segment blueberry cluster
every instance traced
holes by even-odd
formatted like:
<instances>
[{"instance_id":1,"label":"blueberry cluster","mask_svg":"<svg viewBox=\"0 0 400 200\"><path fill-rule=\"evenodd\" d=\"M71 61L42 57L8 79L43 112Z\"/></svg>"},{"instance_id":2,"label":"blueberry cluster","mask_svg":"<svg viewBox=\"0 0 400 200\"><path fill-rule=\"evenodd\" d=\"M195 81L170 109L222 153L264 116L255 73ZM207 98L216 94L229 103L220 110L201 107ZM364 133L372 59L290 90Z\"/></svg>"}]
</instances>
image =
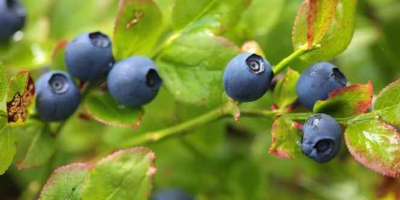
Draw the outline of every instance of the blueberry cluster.
<instances>
[{"instance_id":1,"label":"blueberry cluster","mask_svg":"<svg viewBox=\"0 0 400 200\"><path fill-rule=\"evenodd\" d=\"M274 75L270 63L262 57L255 54L245 53L237 56L228 63L223 76L224 89L228 96L235 100L242 102L247 102L254 101L262 97L268 90ZM327 162L335 157L338 153L340 149L342 131L340 125L331 117L325 114L315 114L306 121L303 128L302 150L305 155L320 163ZM296 85L296 92L298 97L298 101L306 108L312 111L314 106L317 101L327 99L331 91L343 87L347 84L347 79L336 66L327 62L320 62L311 66L302 73Z\"/></svg>"},{"instance_id":2,"label":"blueberry cluster","mask_svg":"<svg viewBox=\"0 0 400 200\"><path fill-rule=\"evenodd\" d=\"M13 35L24 27L26 19L26 11L23 5L20 1L14 0L0 0L0 42L8 41Z\"/></svg>"},{"instance_id":3,"label":"blueberry cluster","mask_svg":"<svg viewBox=\"0 0 400 200\"><path fill-rule=\"evenodd\" d=\"M65 62L69 72L74 77L83 82L96 82L107 79L107 88L114 99L124 105L132 107L140 107L152 101L156 96L162 84L157 68L152 60L143 56L134 56L115 63L112 51L112 44L108 36L100 32L93 32L80 34L68 44L65 53ZM242 102L250 102L261 98L270 88L274 73L270 63L260 55L249 53L244 53L238 55L229 62L223 74L223 85L228 96L235 100ZM61 121L73 114L80 104L81 93L74 80L68 73L61 71L51 71L42 75L36 83L36 110L39 116L47 121ZM302 150L304 154L318 162L327 162L338 154L340 147L340 141L342 132L339 124L330 116L323 114L315 114L306 121L303 128ZM327 99L331 91L347 85L347 79L333 63L321 62L313 65L302 73L297 83L296 90L299 102L311 111L317 101ZM7 41L18 31L23 28L26 18L26 10L18 0L0 0L0 42Z\"/></svg>"},{"instance_id":4,"label":"blueberry cluster","mask_svg":"<svg viewBox=\"0 0 400 200\"><path fill-rule=\"evenodd\" d=\"M148 103L154 99L157 94L162 82L155 65L149 58L141 56L134 56L115 63L112 51L112 45L108 36L100 32L94 32L80 34L67 45L65 53L65 62L69 72L75 77L83 82L96 82L107 78L107 84L110 94L119 102L124 105L134 107L139 107ZM66 119L75 112L79 105L81 94L73 78L67 73L60 71L51 71L42 75L36 83L36 110L39 116L47 121L60 121Z\"/></svg>"}]
</instances>

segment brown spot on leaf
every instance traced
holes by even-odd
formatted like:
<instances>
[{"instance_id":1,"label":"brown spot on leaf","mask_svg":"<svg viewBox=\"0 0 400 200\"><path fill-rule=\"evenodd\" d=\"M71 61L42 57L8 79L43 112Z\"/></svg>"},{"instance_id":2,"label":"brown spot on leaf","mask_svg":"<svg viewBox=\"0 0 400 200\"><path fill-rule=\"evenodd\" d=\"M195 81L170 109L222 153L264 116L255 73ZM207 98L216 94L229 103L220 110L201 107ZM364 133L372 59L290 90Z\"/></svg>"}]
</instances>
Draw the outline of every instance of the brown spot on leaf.
<instances>
[{"instance_id":1,"label":"brown spot on leaf","mask_svg":"<svg viewBox=\"0 0 400 200\"><path fill-rule=\"evenodd\" d=\"M22 105L25 107L27 107L33 103L35 94L35 87L34 82L31 76L29 74L28 77L29 75L27 83L25 90L25 91L22 96Z\"/></svg>"},{"instance_id":2,"label":"brown spot on leaf","mask_svg":"<svg viewBox=\"0 0 400 200\"><path fill-rule=\"evenodd\" d=\"M144 16L144 12L141 10L134 10L133 12L133 16L131 20L127 23L125 28L127 29L125 30L129 30L130 29L141 21Z\"/></svg>"},{"instance_id":3,"label":"brown spot on leaf","mask_svg":"<svg viewBox=\"0 0 400 200\"><path fill-rule=\"evenodd\" d=\"M17 92L13 95L12 99L7 102L8 123L12 123L23 122L26 120L27 116L27 107L32 104L35 94L35 88L33 79L31 77L27 71L22 71L16 76L28 76L24 87L24 91L22 95L18 92Z\"/></svg>"}]
</instances>

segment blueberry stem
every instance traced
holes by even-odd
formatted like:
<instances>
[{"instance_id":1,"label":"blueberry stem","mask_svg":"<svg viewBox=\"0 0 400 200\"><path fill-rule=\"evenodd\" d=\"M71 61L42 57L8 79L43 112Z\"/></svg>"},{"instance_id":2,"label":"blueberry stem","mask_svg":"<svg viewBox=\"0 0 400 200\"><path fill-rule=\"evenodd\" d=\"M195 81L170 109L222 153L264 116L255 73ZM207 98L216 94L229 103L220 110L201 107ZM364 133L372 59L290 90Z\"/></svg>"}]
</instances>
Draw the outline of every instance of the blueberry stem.
<instances>
[{"instance_id":1,"label":"blueberry stem","mask_svg":"<svg viewBox=\"0 0 400 200\"><path fill-rule=\"evenodd\" d=\"M239 111L242 116L255 117L261 117L272 118L276 117L279 113L279 111L277 110L269 111L271 110L254 110L244 109Z\"/></svg>"},{"instance_id":2,"label":"blueberry stem","mask_svg":"<svg viewBox=\"0 0 400 200\"><path fill-rule=\"evenodd\" d=\"M121 144L121 148L131 147L139 145L146 143L151 143L156 142L165 138L192 130L203 125L213 122L225 117L232 116L236 116L237 109L237 104L230 101L222 106L209 112L188 121L172 126L168 128L153 132L149 132L141 135L125 142Z\"/></svg>"},{"instance_id":3,"label":"blueberry stem","mask_svg":"<svg viewBox=\"0 0 400 200\"><path fill-rule=\"evenodd\" d=\"M352 124L361 122L374 119L376 119L379 117L373 112L369 113L366 113L364 114L347 117L335 117L335 121L336 119L339 123L346 124ZM284 116L292 120L306 120L313 114L311 113L290 113L288 114L284 114Z\"/></svg>"},{"instance_id":4,"label":"blueberry stem","mask_svg":"<svg viewBox=\"0 0 400 200\"><path fill-rule=\"evenodd\" d=\"M301 47L292 53L292 54L285 58L276 65L273 67L273 71L275 75L276 75L285 69L288 65L289 64L302 55L306 52L308 52L320 47L320 45L315 45L310 49L308 49L308 44L302 46Z\"/></svg>"}]
</instances>

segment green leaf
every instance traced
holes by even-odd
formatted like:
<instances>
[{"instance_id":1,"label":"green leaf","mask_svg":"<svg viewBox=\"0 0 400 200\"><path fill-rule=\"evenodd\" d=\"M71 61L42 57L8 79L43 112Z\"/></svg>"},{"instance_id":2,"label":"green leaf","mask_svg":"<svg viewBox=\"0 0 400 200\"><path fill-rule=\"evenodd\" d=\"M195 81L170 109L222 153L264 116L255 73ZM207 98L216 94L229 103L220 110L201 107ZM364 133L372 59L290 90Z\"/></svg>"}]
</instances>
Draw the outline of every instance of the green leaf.
<instances>
[{"instance_id":1,"label":"green leaf","mask_svg":"<svg viewBox=\"0 0 400 200\"><path fill-rule=\"evenodd\" d=\"M266 183L266 179L263 177L267 176L266 171L259 169L262 167L257 163L255 163L250 160L242 160L242 162L230 167L229 180L226 186L230 193L236 197L235 199L264 199L260 195L265 188L263 187Z\"/></svg>"},{"instance_id":2,"label":"green leaf","mask_svg":"<svg viewBox=\"0 0 400 200\"><path fill-rule=\"evenodd\" d=\"M50 32L52 37L59 40L59 39L70 38L74 37L78 34L99 29L103 29L106 27L91 27L105 17L109 16L110 14L114 15L115 13L113 10L112 5L115 4L114 1L103 1L100 3L96 0L86 0L84 1L56 1L51 3L48 18L50 22ZM73 15L70 13L74 13Z\"/></svg>"},{"instance_id":3,"label":"green leaf","mask_svg":"<svg viewBox=\"0 0 400 200\"><path fill-rule=\"evenodd\" d=\"M294 127L296 126L295 122L288 120L281 116L281 117L276 118L272 126L271 135L272 133L272 139L271 146L268 152L276 156L287 159L291 159L295 158L301 154L301 148L300 146L302 133Z\"/></svg>"},{"instance_id":4,"label":"green leaf","mask_svg":"<svg viewBox=\"0 0 400 200\"><path fill-rule=\"evenodd\" d=\"M35 87L33 79L30 75L29 71L20 71L17 75L11 78L9 84L7 96L7 105L8 123L11 125L22 125L27 118L27 107L34 101L35 91Z\"/></svg>"},{"instance_id":5,"label":"green leaf","mask_svg":"<svg viewBox=\"0 0 400 200\"><path fill-rule=\"evenodd\" d=\"M320 47L312 51L306 53L300 57L302 60L312 62L325 60L329 60L344 51L350 43L353 36L357 14L356 15L357 0L338 0L338 4L336 9L335 16L327 33L326 31L327 23L330 20L329 15L333 7L331 6L326 10L323 11L325 17L317 17L315 22L320 22L320 25L313 26L312 31L307 31L304 24L307 19L306 17L299 15L294 27L293 43L295 51L300 48L300 43L304 42L304 36L311 32L312 37L308 36L308 38L312 38L313 44L320 44ZM321 1L323 4L329 4L335 1ZM306 9L306 7L301 7L299 11ZM323 34L316 30L321 29ZM304 43L308 45L310 48L310 43Z\"/></svg>"},{"instance_id":6,"label":"green leaf","mask_svg":"<svg viewBox=\"0 0 400 200\"><path fill-rule=\"evenodd\" d=\"M392 126L380 120L375 119L351 125L348 126L345 133L345 141L350 152L356 160L368 168L384 175L394 177L400 177L400 133Z\"/></svg>"},{"instance_id":7,"label":"green leaf","mask_svg":"<svg viewBox=\"0 0 400 200\"><path fill-rule=\"evenodd\" d=\"M305 45L308 45L308 48L311 48L314 44L318 44L324 37L327 33L331 25L334 18L338 2L338 0L305 0L301 6L298 12L293 28L292 42L295 49L296 50Z\"/></svg>"},{"instance_id":8,"label":"green leaf","mask_svg":"<svg viewBox=\"0 0 400 200\"><path fill-rule=\"evenodd\" d=\"M0 60L0 101L1 103L6 95L7 89L7 73L5 68L2 62ZM0 107L1 109L1 105Z\"/></svg>"},{"instance_id":9,"label":"green leaf","mask_svg":"<svg viewBox=\"0 0 400 200\"><path fill-rule=\"evenodd\" d=\"M202 105L213 105L221 103L223 91L222 80L223 70L229 61L241 51L236 46L223 38L205 33L197 33L195 34L182 36L176 40L160 55L157 61L157 65L159 68L160 74L166 87L176 100L181 102Z\"/></svg>"},{"instance_id":10,"label":"green leaf","mask_svg":"<svg viewBox=\"0 0 400 200\"><path fill-rule=\"evenodd\" d=\"M388 122L396 126L400 126L400 79L392 83L382 90L377 97L374 106L374 110L383 120Z\"/></svg>"},{"instance_id":11,"label":"green leaf","mask_svg":"<svg viewBox=\"0 0 400 200\"><path fill-rule=\"evenodd\" d=\"M156 171L155 164L155 154L146 148L140 147L119 151L99 161L91 171L82 189L81 195L84 200L118 200L127 199L143 200L148 199L151 191L153 177Z\"/></svg>"},{"instance_id":12,"label":"green leaf","mask_svg":"<svg viewBox=\"0 0 400 200\"><path fill-rule=\"evenodd\" d=\"M85 102L85 105L88 112L93 118L102 123L115 126L133 127L135 129L139 126L144 113L143 108L134 108L125 106L117 102L108 92L104 92L99 90L95 90L88 95Z\"/></svg>"},{"instance_id":13,"label":"green leaf","mask_svg":"<svg viewBox=\"0 0 400 200\"><path fill-rule=\"evenodd\" d=\"M299 79L300 75L298 72L288 68L284 77L284 78L279 81L276 86L273 93L273 101L278 107L279 108L285 108L291 104L296 101L297 97L296 92L296 88L297 80Z\"/></svg>"},{"instance_id":14,"label":"green leaf","mask_svg":"<svg viewBox=\"0 0 400 200\"><path fill-rule=\"evenodd\" d=\"M259 36L264 38L267 34L279 20L280 14L285 10L283 9L286 2L281 0L252 0L251 4L248 9L245 10L243 14L239 23L241 30L248 34L248 38L253 38ZM233 33L237 35L240 33ZM267 10L268 8L268 12L264 12Z\"/></svg>"},{"instance_id":15,"label":"green leaf","mask_svg":"<svg viewBox=\"0 0 400 200\"><path fill-rule=\"evenodd\" d=\"M67 68L65 62L65 50L68 43L68 41L64 40L63 40L59 42L53 50L51 58L51 68L54 70L58 70L67 71Z\"/></svg>"},{"instance_id":16,"label":"green leaf","mask_svg":"<svg viewBox=\"0 0 400 200\"><path fill-rule=\"evenodd\" d=\"M115 25L113 43L113 51L115 59L120 60L135 55L149 55L160 33L162 26L162 15L160 10L156 4L151 0L120 0L120 2L117 14Z\"/></svg>"},{"instance_id":17,"label":"green leaf","mask_svg":"<svg viewBox=\"0 0 400 200\"><path fill-rule=\"evenodd\" d=\"M180 31L184 29L188 32L195 29L197 30L201 30L205 29L210 30L217 34L220 34L226 31L235 24L239 20L242 13L250 4L251 0L200 0L202 1L194 0L178 0L175 4L172 15L172 19L173 27L175 31Z\"/></svg>"},{"instance_id":18,"label":"green leaf","mask_svg":"<svg viewBox=\"0 0 400 200\"><path fill-rule=\"evenodd\" d=\"M0 175L4 173L9 167L11 164L13 160L13 158L16 152L16 140L15 135L12 131L12 130L7 124L7 114L4 110L0 110Z\"/></svg>"},{"instance_id":19,"label":"green leaf","mask_svg":"<svg viewBox=\"0 0 400 200\"><path fill-rule=\"evenodd\" d=\"M53 200L57 199L74 200L82 200L80 193L84 182L89 173L90 168L91 170L91 165L84 163L76 163L62 167L61 167L54 171L53 173L42 190L40 195L39 200Z\"/></svg>"},{"instance_id":20,"label":"green leaf","mask_svg":"<svg viewBox=\"0 0 400 200\"><path fill-rule=\"evenodd\" d=\"M360 84L356 84L345 87L340 88L333 91L329 94L329 98L326 100L321 100L316 102L313 109L314 113L323 113L328 114L334 117L347 117L363 113L367 111L371 104L373 95L373 87L371 82L364 85Z\"/></svg>"},{"instance_id":21,"label":"green leaf","mask_svg":"<svg viewBox=\"0 0 400 200\"><path fill-rule=\"evenodd\" d=\"M18 148L17 153L15 158L15 162L18 168L21 169L36 167L46 163L51 157L54 154L56 146L56 138L51 135L50 130L47 124L41 121L36 120L32 120L27 122L25 126L19 127L16 129L15 133L18 139Z\"/></svg>"}]
</instances>

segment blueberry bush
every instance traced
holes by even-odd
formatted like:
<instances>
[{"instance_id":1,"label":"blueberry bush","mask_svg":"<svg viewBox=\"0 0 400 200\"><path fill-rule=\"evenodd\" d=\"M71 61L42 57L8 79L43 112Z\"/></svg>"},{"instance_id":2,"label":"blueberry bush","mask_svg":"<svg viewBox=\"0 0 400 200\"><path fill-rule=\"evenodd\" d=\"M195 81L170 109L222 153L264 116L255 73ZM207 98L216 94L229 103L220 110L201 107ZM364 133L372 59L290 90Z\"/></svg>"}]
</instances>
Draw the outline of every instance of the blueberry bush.
<instances>
[{"instance_id":1,"label":"blueberry bush","mask_svg":"<svg viewBox=\"0 0 400 200\"><path fill-rule=\"evenodd\" d=\"M367 199L394 200L400 198L400 78L399 2L394 0L153 0L43 0L0 0L0 175L0 199L41 200L74 199L89 200L195 200L322 199Z\"/></svg>"}]
</instances>

